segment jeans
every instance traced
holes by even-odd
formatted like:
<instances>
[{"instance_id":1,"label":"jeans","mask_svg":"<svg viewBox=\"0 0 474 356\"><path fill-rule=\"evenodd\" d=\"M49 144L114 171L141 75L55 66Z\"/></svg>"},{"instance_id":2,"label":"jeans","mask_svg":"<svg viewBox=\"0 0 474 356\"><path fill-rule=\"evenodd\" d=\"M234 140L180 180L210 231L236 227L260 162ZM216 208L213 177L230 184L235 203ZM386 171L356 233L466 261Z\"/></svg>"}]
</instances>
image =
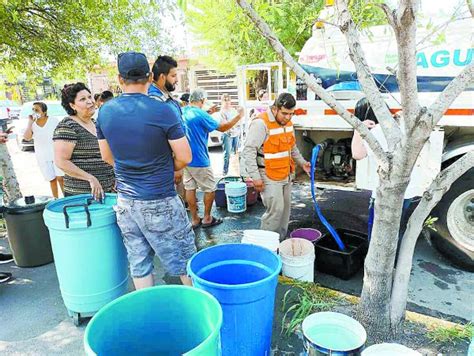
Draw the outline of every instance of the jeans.
<instances>
[{"instance_id":1,"label":"jeans","mask_svg":"<svg viewBox=\"0 0 474 356\"><path fill-rule=\"evenodd\" d=\"M399 241L403 235L403 234L406 229L406 225L409 219L411 214L408 213L409 208L414 199L410 198L408 199L404 199L402 210L402 214L400 222L399 237ZM374 218L374 214L375 198L370 198L369 206L368 229L368 239L370 242L373 226Z\"/></svg>"},{"instance_id":2,"label":"jeans","mask_svg":"<svg viewBox=\"0 0 474 356\"><path fill-rule=\"evenodd\" d=\"M187 262L196 251L195 242L195 236L184 206L178 196L169 197L157 200L144 201L127 198L119 195L115 208L117 219L117 223L122 233L124 243L127 251L131 274L132 278L142 278L152 273L155 253L159 258L166 272L173 276L185 275Z\"/></svg>"},{"instance_id":3,"label":"jeans","mask_svg":"<svg viewBox=\"0 0 474 356\"><path fill-rule=\"evenodd\" d=\"M223 174L223 175L227 175L229 167L230 156L231 154L235 154L237 151L239 140L239 136L233 137L229 135L224 133L223 136L224 161Z\"/></svg>"}]
</instances>

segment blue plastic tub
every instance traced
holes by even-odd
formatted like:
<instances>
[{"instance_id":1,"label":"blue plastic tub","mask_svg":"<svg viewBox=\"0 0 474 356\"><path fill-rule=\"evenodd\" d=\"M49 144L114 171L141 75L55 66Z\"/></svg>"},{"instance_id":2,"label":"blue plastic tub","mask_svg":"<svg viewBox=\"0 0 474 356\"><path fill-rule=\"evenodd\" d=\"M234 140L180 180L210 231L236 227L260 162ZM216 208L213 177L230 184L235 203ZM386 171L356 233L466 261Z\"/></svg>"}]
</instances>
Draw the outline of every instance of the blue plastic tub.
<instances>
[{"instance_id":1,"label":"blue plastic tub","mask_svg":"<svg viewBox=\"0 0 474 356\"><path fill-rule=\"evenodd\" d=\"M220 330L222 323L222 310L217 300L207 292L192 287L178 286L158 286L131 293L112 302L99 311L88 324L84 336L84 346L87 355L99 355L116 356L127 355L212 356L220 356Z\"/></svg>"},{"instance_id":2,"label":"blue plastic tub","mask_svg":"<svg viewBox=\"0 0 474 356\"><path fill-rule=\"evenodd\" d=\"M200 251L188 263L188 273L193 280L194 286L205 290L215 296L222 306L224 318L221 334L223 355L249 356L260 355L270 355L275 293L279 274L282 264L279 256L267 249L259 246L247 244L227 244L210 247Z\"/></svg>"},{"instance_id":3,"label":"blue plastic tub","mask_svg":"<svg viewBox=\"0 0 474 356\"><path fill-rule=\"evenodd\" d=\"M91 316L106 304L127 292L128 284L128 275L127 258L120 231L116 223L116 217L113 207L116 203L116 194L107 194L103 203L98 203L92 200L90 195L80 195L61 199L50 202L46 207L44 213L45 223L49 229L56 270L62 295L65 305L76 324L80 324L80 317Z\"/></svg>"}]
</instances>

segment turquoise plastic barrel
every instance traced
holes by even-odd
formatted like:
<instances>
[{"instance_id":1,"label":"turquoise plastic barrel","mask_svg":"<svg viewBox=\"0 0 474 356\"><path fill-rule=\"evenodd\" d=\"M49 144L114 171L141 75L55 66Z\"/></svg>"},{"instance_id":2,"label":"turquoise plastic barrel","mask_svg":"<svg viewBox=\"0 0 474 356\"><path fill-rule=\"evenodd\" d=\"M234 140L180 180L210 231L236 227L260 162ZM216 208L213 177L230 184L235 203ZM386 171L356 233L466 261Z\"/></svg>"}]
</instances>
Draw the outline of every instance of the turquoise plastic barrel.
<instances>
[{"instance_id":1,"label":"turquoise plastic barrel","mask_svg":"<svg viewBox=\"0 0 474 356\"><path fill-rule=\"evenodd\" d=\"M223 324L221 334L223 356L244 356L271 355L271 345L275 295L278 279L278 275L282 266L279 256L267 249L259 246L247 244L225 244L207 248L194 255L188 263L188 273L192 278L194 286L207 291L217 298L223 309Z\"/></svg>"},{"instance_id":2,"label":"turquoise plastic barrel","mask_svg":"<svg viewBox=\"0 0 474 356\"><path fill-rule=\"evenodd\" d=\"M163 355L176 356L180 355L193 356L214 356L221 355L220 342L220 330L222 323L222 310L217 300L207 292L192 287L180 286L158 286L137 291L119 298L100 310L92 319L86 329L84 337L84 346L87 355L105 355L109 356L132 355Z\"/></svg>"},{"instance_id":3,"label":"turquoise plastic barrel","mask_svg":"<svg viewBox=\"0 0 474 356\"><path fill-rule=\"evenodd\" d=\"M241 213L246 211L247 205L247 184L244 182L230 182L225 185L225 191L227 202L227 210L232 213Z\"/></svg>"},{"instance_id":4,"label":"turquoise plastic barrel","mask_svg":"<svg viewBox=\"0 0 474 356\"><path fill-rule=\"evenodd\" d=\"M116 203L116 194L107 194L102 204L92 200L90 195L80 195L61 199L50 202L46 207L44 213L44 220L49 230L56 270L64 303L70 314L77 313L90 316L111 301L127 292L128 284L128 270L126 253L119 228L116 223L116 216L113 207Z\"/></svg>"}]
</instances>

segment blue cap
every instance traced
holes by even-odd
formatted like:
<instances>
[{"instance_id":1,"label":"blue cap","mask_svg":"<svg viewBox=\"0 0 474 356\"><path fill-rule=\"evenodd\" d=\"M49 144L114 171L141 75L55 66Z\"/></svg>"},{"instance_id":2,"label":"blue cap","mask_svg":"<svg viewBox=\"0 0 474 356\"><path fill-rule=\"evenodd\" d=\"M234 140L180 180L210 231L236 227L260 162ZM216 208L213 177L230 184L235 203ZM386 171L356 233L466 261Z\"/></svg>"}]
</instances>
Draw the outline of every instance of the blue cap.
<instances>
[{"instance_id":1,"label":"blue cap","mask_svg":"<svg viewBox=\"0 0 474 356\"><path fill-rule=\"evenodd\" d=\"M146 57L143 53L130 51L128 52L118 54L118 59L117 63L120 76L125 79L137 80L141 79L146 78L150 75L150 67Z\"/></svg>"}]
</instances>

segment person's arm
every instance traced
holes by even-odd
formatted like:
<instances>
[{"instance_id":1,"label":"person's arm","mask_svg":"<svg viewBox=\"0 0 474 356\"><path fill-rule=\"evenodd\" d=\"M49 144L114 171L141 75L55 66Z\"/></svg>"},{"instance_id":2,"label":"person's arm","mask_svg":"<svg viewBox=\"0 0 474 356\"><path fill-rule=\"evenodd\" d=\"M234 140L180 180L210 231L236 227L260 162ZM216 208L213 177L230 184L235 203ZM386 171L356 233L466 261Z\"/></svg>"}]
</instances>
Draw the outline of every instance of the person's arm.
<instances>
[{"instance_id":1,"label":"person's arm","mask_svg":"<svg viewBox=\"0 0 474 356\"><path fill-rule=\"evenodd\" d=\"M220 124L216 130L221 132L225 132L232 128L233 126L237 124L244 115L244 109L240 106L237 110L237 115L229 121L225 120L221 120Z\"/></svg>"},{"instance_id":2,"label":"person's arm","mask_svg":"<svg viewBox=\"0 0 474 356\"><path fill-rule=\"evenodd\" d=\"M114 159L113 154L108 143L106 139L99 139L98 141L102 160L109 164L109 165L114 166Z\"/></svg>"},{"instance_id":3,"label":"person's arm","mask_svg":"<svg viewBox=\"0 0 474 356\"><path fill-rule=\"evenodd\" d=\"M260 119L254 119L249 128L247 136L242 153L242 157L244 164L248 174L253 181L256 189L260 192L264 190L263 180L259 172L259 169L257 163L257 155L258 151L262 146L265 141L266 135L266 127L264 122Z\"/></svg>"},{"instance_id":4,"label":"person's arm","mask_svg":"<svg viewBox=\"0 0 474 356\"><path fill-rule=\"evenodd\" d=\"M74 150L76 144L75 142L60 140L54 140L54 161L57 167L64 171L67 175L78 179L88 181L91 187L91 192L96 199L100 199L104 197L104 192L102 187L97 178L81 169L74 164L71 160L72 154Z\"/></svg>"},{"instance_id":5,"label":"person's arm","mask_svg":"<svg viewBox=\"0 0 474 356\"><path fill-rule=\"evenodd\" d=\"M362 138L359 133L355 130L354 129L354 134L352 139L351 146L352 155L353 159L358 160L364 159L367 155L367 150L365 146ZM370 120L366 120L362 122L365 125L370 129L372 129L376 125L374 121Z\"/></svg>"},{"instance_id":6,"label":"person's arm","mask_svg":"<svg viewBox=\"0 0 474 356\"><path fill-rule=\"evenodd\" d=\"M192 155L190 146L186 136L185 136L175 140L168 140L174 156L174 170L179 171L186 167L192 160Z\"/></svg>"},{"instance_id":7,"label":"person's arm","mask_svg":"<svg viewBox=\"0 0 474 356\"><path fill-rule=\"evenodd\" d=\"M301 154L296 144L292 148L291 152L291 156L297 165L298 165L308 174L310 174L311 168L311 163L305 160Z\"/></svg>"},{"instance_id":8,"label":"person's arm","mask_svg":"<svg viewBox=\"0 0 474 356\"><path fill-rule=\"evenodd\" d=\"M29 114L27 127L24 133L23 138L24 140L29 141L33 138L33 131L32 126L34 122L32 115L30 115Z\"/></svg>"}]
</instances>

